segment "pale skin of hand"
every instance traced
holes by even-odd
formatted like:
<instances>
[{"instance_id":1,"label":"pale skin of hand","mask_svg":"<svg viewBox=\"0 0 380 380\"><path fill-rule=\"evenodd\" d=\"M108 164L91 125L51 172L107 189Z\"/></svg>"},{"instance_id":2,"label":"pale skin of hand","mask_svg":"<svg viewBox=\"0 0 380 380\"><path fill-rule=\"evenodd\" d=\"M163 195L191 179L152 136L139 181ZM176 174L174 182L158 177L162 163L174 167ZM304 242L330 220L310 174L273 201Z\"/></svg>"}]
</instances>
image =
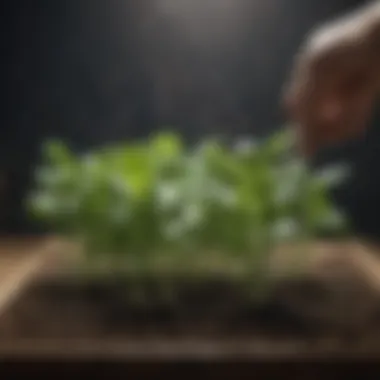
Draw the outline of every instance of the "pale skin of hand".
<instances>
[{"instance_id":1,"label":"pale skin of hand","mask_svg":"<svg viewBox=\"0 0 380 380\"><path fill-rule=\"evenodd\" d=\"M312 32L296 57L290 79L285 87L283 100L287 114L297 129L297 133L300 149L303 155L310 157L326 146L350 139L359 138L365 131L380 89L380 1L376 1L350 14L323 26Z\"/></svg>"}]
</instances>

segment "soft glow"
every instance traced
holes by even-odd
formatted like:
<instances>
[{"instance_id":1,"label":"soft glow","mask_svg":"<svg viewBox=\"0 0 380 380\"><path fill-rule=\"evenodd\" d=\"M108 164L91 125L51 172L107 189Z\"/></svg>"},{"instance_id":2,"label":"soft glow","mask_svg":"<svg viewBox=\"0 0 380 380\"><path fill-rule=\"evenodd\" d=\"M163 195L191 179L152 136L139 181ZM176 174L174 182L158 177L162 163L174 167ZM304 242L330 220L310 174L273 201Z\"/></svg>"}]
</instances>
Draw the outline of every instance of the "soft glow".
<instances>
[{"instance_id":1,"label":"soft glow","mask_svg":"<svg viewBox=\"0 0 380 380\"><path fill-rule=\"evenodd\" d=\"M188 39L195 43L216 46L220 45L224 46L230 42L236 41L237 37L244 31L249 24L247 14L252 15L252 3L245 0L157 0L157 11L176 24L179 33L184 33Z\"/></svg>"}]
</instances>

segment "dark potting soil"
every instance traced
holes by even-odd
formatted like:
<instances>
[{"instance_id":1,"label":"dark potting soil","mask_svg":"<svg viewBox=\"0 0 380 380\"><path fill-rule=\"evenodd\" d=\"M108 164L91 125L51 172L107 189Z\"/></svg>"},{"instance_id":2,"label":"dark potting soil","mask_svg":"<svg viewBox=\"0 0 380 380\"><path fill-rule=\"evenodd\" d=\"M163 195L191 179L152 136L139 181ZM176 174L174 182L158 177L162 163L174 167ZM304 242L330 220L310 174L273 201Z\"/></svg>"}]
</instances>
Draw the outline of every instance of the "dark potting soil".
<instances>
[{"instance_id":1,"label":"dark potting soil","mask_svg":"<svg viewBox=\"0 0 380 380\"><path fill-rule=\"evenodd\" d=\"M79 282L61 279L36 282L20 297L0 321L0 338L95 338L110 337L168 336L232 337L256 336L260 334L280 336L289 335L305 336L314 335L316 328L312 328L288 313L273 299L269 302L258 302L247 289L238 284L222 280L196 281L175 280L175 286L170 280L137 282L132 280L126 281L106 281L96 280Z\"/></svg>"}]
</instances>

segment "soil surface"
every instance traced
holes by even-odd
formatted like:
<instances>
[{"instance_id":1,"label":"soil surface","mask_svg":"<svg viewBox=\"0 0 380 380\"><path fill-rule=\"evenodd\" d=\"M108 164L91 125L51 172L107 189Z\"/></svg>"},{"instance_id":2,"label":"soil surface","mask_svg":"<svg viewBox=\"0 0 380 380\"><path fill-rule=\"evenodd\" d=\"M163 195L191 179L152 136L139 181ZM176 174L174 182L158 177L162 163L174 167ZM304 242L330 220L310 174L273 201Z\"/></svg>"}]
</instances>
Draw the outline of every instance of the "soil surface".
<instances>
[{"instance_id":1,"label":"soil surface","mask_svg":"<svg viewBox=\"0 0 380 380\"><path fill-rule=\"evenodd\" d=\"M146 281L142 284L131 281L106 281L76 282L57 280L49 280L35 283L22 295L4 317L2 327L0 324L0 338L23 338L100 338L108 336L141 336L162 334L168 336L188 335L205 337L226 336L244 336L248 333L256 334L258 329L275 329L277 333L283 333L287 330L301 331L300 326L279 310L273 310L268 306L258 308L253 295L233 284L221 281L212 281L204 283L177 282L174 293L172 284L162 282Z\"/></svg>"},{"instance_id":2,"label":"soil surface","mask_svg":"<svg viewBox=\"0 0 380 380\"><path fill-rule=\"evenodd\" d=\"M354 334L347 331L337 331L327 330L315 325L310 326L288 314L275 302L260 305L252 300L252 295L244 291L240 287L227 282L215 281L208 283L190 284L186 282L177 284L175 293L163 297L156 283L148 281L138 288L132 280L107 282L97 281L79 283L57 279L43 280L32 285L0 320L0 337L2 344L24 344L24 349L42 348L44 342L47 351L52 352L50 347L54 342L72 350L95 350L94 343L87 343L80 349L80 342L96 342L98 351L101 346L104 352L115 352L115 345L112 349L106 345L113 342L158 342L157 354L162 352L161 342L187 342L178 347L171 347L178 355L185 346L187 351L195 343L193 352L202 352L207 353L208 347L228 350L234 348L236 352L267 353L304 354L308 352L312 355L323 353L335 354L346 353L357 354L380 353L380 321L364 330ZM135 346L128 348L133 354L149 352L149 348ZM207 345L198 347L196 342L203 342Z\"/></svg>"}]
</instances>

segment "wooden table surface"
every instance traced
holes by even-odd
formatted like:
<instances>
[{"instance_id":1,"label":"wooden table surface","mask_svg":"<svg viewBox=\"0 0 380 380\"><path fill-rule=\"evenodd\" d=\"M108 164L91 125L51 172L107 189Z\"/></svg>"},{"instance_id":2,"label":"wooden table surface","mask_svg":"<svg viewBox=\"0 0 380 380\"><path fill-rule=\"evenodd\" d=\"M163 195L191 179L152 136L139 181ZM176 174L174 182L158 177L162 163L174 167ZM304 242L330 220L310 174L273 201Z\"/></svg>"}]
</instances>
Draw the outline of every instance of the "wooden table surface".
<instances>
[{"instance_id":1,"label":"wooden table surface","mask_svg":"<svg viewBox=\"0 0 380 380\"><path fill-rule=\"evenodd\" d=\"M10 305L32 280L37 275L41 272L50 257L55 253L58 242L56 238L12 238L0 240L0 316L4 313Z\"/></svg>"}]
</instances>

